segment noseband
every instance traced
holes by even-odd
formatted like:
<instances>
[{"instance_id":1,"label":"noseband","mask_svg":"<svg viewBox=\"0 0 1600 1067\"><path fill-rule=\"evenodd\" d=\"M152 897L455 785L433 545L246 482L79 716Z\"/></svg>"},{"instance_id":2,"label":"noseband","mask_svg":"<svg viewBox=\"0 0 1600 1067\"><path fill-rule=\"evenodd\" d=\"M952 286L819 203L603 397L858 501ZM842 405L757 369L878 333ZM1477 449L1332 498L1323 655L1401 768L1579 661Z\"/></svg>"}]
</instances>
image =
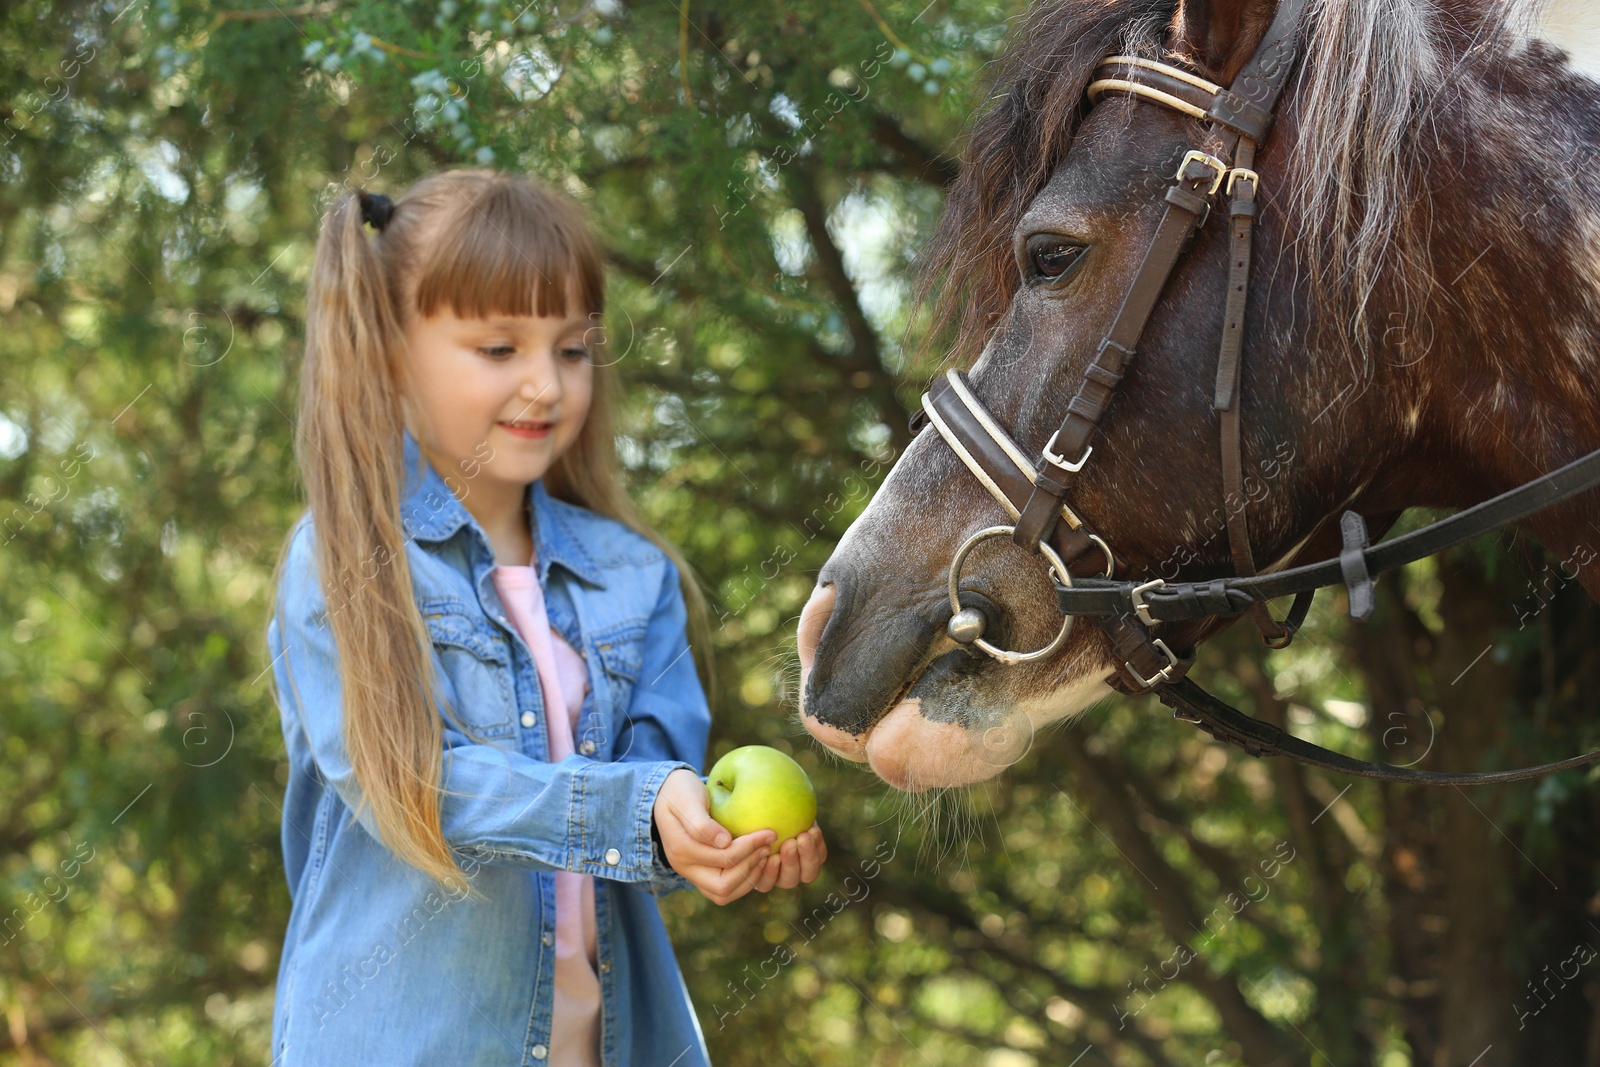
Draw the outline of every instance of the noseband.
<instances>
[{"instance_id":1,"label":"noseband","mask_svg":"<svg viewBox=\"0 0 1600 1067\"><path fill-rule=\"evenodd\" d=\"M1245 520L1239 388L1243 333L1259 184L1253 161L1301 50L1302 0L1283 0L1261 43L1228 89L1187 71L1145 58L1113 54L1099 65L1085 93L1091 104L1104 94L1128 94L1208 124L1208 147L1187 150L1163 196L1166 208L1134 279L1059 425L1034 461L986 409L961 371L952 369L923 395L921 412L1012 520L974 532L956 551L949 570L949 637L1009 665L1043 659L1061 649L1077 616L1088 615L1108 634L1118 667L1108 684L1129 696L1152 692L1184 719L1256 756L1280 755L1320 768L1381 780L1444 784L1481 784L1530 778L1600 760L1600 751L1534 767L1482 773L1441 773L1362 761L1316 746L1230 707L1186 677L1195 656L1180 656L1151 631L1163 623L1251 614L1269 647L1285 648L1306 617L1317 588L1345 585L1353 618L1364 620L1372 613L1374 576L1516 522L1600 484L1600 450L1518 488L1406 535L1369 548L1365 521L1352 510L1340 516L1342 549L1338 558L1258 576ZM1067 502L1068 493L1094 451L1091 440L1136 352L1137 343L1171 272L1192 235L1205 224L1219 189L1228 200L1230 255L1228 286L1213 401L1220 418L1225 506L1230 552L1238 576L1199 583L1113 579L1118 560L1111 546ZM1063 623L1048 646L1028 652L1008 651L983 640L987 617L960 602L960 571L971 549L986 539L1008 535L1018 545L1046 556ZM1267 601L1292 594L1295 600L1282 622L1269 614Z\"/></svg>"}]
</instances>

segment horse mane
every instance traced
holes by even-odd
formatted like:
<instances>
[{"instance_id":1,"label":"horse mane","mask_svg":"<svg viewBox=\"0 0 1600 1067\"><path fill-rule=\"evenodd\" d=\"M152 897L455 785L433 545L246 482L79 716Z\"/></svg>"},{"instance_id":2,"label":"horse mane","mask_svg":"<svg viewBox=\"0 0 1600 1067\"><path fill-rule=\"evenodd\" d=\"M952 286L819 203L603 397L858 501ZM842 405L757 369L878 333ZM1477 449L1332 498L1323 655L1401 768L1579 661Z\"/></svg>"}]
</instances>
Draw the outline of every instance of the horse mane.
<instances>
[{"instance_id":1,"label":"horse mane","mask_svg":"<svg viewBox=\"0 0 1600 1067\"><path fill-rule=\"evenodd\" d=\"M1443 295L1430 242L1434 203L1426 192L1429 167L1449 151L1438 152L1438 123L1475 122L1473 109L1461 106L1465 82L1519 46L1540 0L1495 0L1447 5L1420 0L1310 0L1308 14L1311 24L1293 103L1295 136L1287 167L1284 207L1293 219L1301 270L1317 300L1317 340L1347 353L1357 382L1367 381L1375 341L1397 326L1404 330L1423 318L1430 303ZM1380 323L1369 316L1380 291L1387 314Z\"/></svg>"},{"instance_id":2,"label":"horse mane","mask_svg":"<svg viewBox=\"0 0 1600 1067\"><path fill-rule=\"evenodd\" d=\"M1429 248L1431 205L1422 191L1430 156L1428 130L1465 75L1514 46L1539 0L1475 0L1447 5L1420 0L1308 0L1306 49L1282 119L1295 127L1287 173L1266 179L1265 194L1293 217L1301 274L1318 296L1319 335L1348 351L1364 379L1373 341L1385 324L1368 322L1376 294L1383 291L1382 305L1409 313L1437 291ZM942 216L920 259L913 308L929 307L925 347L948 342L951 357L967 364L976 358L1019 285L1010 239L1014 226L1066 155L1085 112L1083 92L1094 65L1113 50L1155 56L1178 7L1175 0L1070 0L1035 5L992 71L988 106L974 122Z\"/></svg>"}]
</instances>

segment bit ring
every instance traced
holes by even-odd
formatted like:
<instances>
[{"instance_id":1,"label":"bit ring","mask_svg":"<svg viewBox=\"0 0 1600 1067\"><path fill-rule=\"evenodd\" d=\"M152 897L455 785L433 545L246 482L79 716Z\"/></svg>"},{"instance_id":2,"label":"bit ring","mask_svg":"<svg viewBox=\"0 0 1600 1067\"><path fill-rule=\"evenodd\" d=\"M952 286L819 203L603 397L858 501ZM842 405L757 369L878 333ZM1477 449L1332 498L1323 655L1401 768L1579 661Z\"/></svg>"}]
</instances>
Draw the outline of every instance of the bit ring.
<instances>
[{"instance_id":1,"label":"bit ring","mask_svg":"<svg viewBox=\"0 0 1600 1067\"><path fill-rule=\"evenodd\" d=\"M1060 630L1048 645L1030 652L1020 652L1002 649L986 641L981 635L982 625L975 627L978 634L970 639L971 644L1005 665L1013 665L1042 659L1056 652L1063 646L1075 620L1075 616L1066 615ZM964 612L959 600L959 581L961 569L966 557L977 544L992 537L1009 536L1016 528L1012 525L1000 525L981 529L969 537L957 550L952 560L949 573L948 591L953 620ZM1037 546L1049 561L1051 570L1059 579L1061 585L1071 587L1072 580L1065 564L1050 545L1042 541Z\"/></svg>"}]
</instances>

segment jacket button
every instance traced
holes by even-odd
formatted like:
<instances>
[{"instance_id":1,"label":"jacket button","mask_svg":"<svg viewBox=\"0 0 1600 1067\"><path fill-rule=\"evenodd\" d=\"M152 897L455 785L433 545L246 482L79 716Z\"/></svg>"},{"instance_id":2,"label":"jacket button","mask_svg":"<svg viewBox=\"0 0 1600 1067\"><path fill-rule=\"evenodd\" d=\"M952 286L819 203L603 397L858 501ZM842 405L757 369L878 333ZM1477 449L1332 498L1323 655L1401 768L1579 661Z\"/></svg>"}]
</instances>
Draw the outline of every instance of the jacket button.
<instances>
[{"instance_id":1,"label":"jacket button","mask_svg":"<svg viewBox=\"0 0 1600 1067\"><path fill-rule=\"evenodd\" d=\"M611 960L602 960L599 965L599 968L602 973L608 973L611 968Z\"/></svg>"},{"instance_id":2,"label":"jacket button","mask_svg":"<svg viewBox=\"0 0 1600 1067\"><path fill-rule=\"evenodd\" d=\"M587 755L592 755L595 751L596 747L593 741L587 739L580 743L579 749L582 754Z\"/></svg>"},{"instance_id":3,"label":"jacket button","mask_svg":"<svg viewBox=\"0 0 1600 1067\"><path fill-rule=\"evenodd\" d=\"M542 934L542 943L547 946L550 946L553 942L553 936L549 933Z\"/></svg>"},{"instance_id":4,"label":"jacket button","mask_svg":"<svg viewBox=\"0 0 1600 1067\"><path fill-rule=\"evenodd\" d=\"M543 1060L546 1057L548 1050L544 1044L535 1044L530 1051L534 1058Z\"/></svg>"},{"instance_id":5,"label":"jacket button","mask_svg":"<svg viewBox=\"0 0 1600 1067\"><path fill-rule=\"evenodd\" d=\"M620 851L615 848L609 848L604 855L605 862L612 865L616 865L620 863L621 855Z\"/></svg>"},{"instance_id":6,"label":"jacket button","mask_svg":"<svg viewBox=\"0 0 1600 1067\"><path fill-rule=\"evenodd\" d=\"M534 726L537 720L535 714L530 711L526 711L521 716L520 720L523 727L530 728Z\"/></svg>"}]
</instances>

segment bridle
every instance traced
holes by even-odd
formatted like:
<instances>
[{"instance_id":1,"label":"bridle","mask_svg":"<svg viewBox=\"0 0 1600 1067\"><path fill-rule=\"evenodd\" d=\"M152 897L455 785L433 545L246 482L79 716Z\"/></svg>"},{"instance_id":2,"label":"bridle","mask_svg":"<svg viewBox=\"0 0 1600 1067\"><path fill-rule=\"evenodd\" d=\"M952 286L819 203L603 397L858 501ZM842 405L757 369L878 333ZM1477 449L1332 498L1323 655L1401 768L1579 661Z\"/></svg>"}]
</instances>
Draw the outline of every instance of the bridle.
<instances>
[{"instance_id":1,"label":"bridle","mask_svg":"<svg viewBox=\"0 0 1600 1067\"><path fill-rule=\"evenodd\" d=\"M1600 484L1600 450L1466 511L1371 547L1363 517L1349 510L1340 515L1341 551L1339 557L1260 576L1255 566L1244 509L1239 377L1259 178L1252 166L1301 49L1302 0L1283 0L1261 44L1226 89L1179 67L1135 56L1111 55L1097 67L1085 93L1091 103L1104 94L1126 94L1208 123L1217 150L1187 150L1163 196L1166 207L1134 279L1068 407L1065 418L1033 460L981 403L962 371L952 370L932 384L912 422L915 432L925 417L1012 520L974 532L955 552L949 569L950 637L1010 665L1042 659L1061 649L1077 616L1089 616L1108 634L1118 667L1108 684L1129 696L1152 692L1179 717L1256 756L1281 755L1320 768L1381 780L1442 784L1480 784L1528 779L1600 760L1600 751L1528 768L1476 773L1444 773L1358 760L1312 744L1225 704L1186 676L1195 656L1179 656L1152 629L1166 623L1250 614L1270 648L1285 648L1304 621L1318 588L1345 585L1353 618L1365 621L1374 609L1374 576L1509 525ZM1236 576L1201 582L1114 579L1115 551L1066 500L1093 451L1091 440L1129 365L1162 289L1189 239L1209 218L1212 198L1220 189L1228 200L1230 255L1226 308L1212 405L1220 413L1223 483L1227 533ZM960 574L967 555L983 540L1004 536L1047 559L1063 625L1048 645L1029 652L1008 651L983 640L988 621L979 607L961 603ZM1266 608L1268 600L1293 594L1287 618L1277 621Z\"/></svg>"}]
</instances>

